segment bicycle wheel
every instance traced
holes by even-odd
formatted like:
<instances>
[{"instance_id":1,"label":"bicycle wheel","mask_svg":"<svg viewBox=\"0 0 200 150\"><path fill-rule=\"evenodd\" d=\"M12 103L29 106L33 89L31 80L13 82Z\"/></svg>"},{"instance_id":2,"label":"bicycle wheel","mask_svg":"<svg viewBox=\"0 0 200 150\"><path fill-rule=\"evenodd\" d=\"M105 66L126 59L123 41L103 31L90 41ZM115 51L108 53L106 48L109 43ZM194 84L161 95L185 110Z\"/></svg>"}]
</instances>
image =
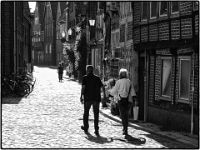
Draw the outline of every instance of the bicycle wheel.
<instances>
[{"instance_id":1,"label":"bicycle wheel","mask_svg":"<svg viewBox=\"0 0 200 150\"><path fill-rule=\"evenodd\" d=\"M16 95L22 97L26 95L27 93L27 88L26 84L22 83L21 84L17 84L15 87L14 91Z\"/></svg>"}]
</instances>

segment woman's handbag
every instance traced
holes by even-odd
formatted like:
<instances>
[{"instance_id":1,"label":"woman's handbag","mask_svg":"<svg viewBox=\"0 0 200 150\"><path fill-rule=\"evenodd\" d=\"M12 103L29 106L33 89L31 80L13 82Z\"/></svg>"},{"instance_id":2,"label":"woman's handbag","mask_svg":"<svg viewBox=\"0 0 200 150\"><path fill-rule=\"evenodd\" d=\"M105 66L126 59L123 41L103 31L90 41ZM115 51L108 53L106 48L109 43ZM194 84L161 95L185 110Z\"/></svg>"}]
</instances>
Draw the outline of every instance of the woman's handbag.
<instances>
[{"instance_id":1,"label":"woman's handbag","mask_svg":"<svg viewBox=\"0 0 200 150\"><path fill-rule=\"evenodd\" d=\"M137 102L135 100L135 106L133 108L134 120L138 120L139 107L137 106Z\"/></svg>"}]
</instances>

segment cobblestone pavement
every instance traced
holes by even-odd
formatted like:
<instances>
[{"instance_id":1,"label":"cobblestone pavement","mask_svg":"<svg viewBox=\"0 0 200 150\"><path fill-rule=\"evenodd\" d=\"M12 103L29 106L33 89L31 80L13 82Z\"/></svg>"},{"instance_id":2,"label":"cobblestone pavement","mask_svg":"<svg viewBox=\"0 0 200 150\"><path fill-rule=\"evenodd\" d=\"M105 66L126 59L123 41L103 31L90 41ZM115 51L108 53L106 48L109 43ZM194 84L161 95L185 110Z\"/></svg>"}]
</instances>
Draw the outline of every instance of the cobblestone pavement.
<instances>
[{"instance_id":1,"label":"cobblestone pavement","mask_svg":"<svg viewBox=\"0 0 200 150\"><path fill-rule=\"evenodd\" d=\"M65 78L63 82L58 82L58 78L56 69L45 67L35 67L34 75L37 79L34 91L26 98L19 99L17 98L10 98L2 99L8 103L2 104L2 148L187 148L186 146L162 137L147 132L142 130L134 129L133 127L129 127L129 132L130 136L125 138L122 134L122 128L121 123L112 120L100 114L100 124L99 122L100 130L100 136L98 137L94 134L93 119L93 113L91 108L90 112L89 129L90 134L86 135L81 129L82 122L83 106L79 101L81 85L74 81ZM12 104L8 104L9 101ZM19 103L14 103L16 101Z\"/></svg>"}]
</instances>

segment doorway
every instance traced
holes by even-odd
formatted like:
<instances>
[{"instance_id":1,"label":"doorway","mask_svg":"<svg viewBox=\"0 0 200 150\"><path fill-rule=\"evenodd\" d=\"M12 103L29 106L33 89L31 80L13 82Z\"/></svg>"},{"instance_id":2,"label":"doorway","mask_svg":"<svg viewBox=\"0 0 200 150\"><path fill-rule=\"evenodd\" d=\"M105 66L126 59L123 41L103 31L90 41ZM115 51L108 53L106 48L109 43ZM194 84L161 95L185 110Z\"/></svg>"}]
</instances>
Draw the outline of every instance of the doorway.
<instances>
[{"instance_id":1,"label":"doorway","mask_svg":"<svg viewBox=\"0 0 200 150\"><path fill-rule=\"evenodd\" d=\"M139 58L139 95L138 99L139 113L138 119L140 120L144 120L144 99L145 97L144 92L145 94L144 88L145 90L144 86L145 88L144 82L145 84L144 80L144 76L145 64L145 58L142 54Z\"/></svg>"}]
</instances>

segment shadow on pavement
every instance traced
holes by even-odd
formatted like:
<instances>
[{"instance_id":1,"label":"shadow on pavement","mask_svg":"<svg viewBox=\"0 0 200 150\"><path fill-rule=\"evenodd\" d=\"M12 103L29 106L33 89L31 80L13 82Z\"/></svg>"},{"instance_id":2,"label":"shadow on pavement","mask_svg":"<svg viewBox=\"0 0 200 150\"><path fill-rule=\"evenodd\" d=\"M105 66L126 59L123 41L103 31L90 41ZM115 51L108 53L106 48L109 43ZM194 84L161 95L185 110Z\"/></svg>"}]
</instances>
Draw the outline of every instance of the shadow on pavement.
<instances>
[{"instance_id":1,"label":"shadow on pavement","mask_svg":"<svg viewBox=\"0 0 200 150\"><path fill-rule=\"evenodd\" d=\"M98 136L94 136L89 133L88 132L86 139L92 142L99 143L100 144L109 143L113 142L113 139L111 138L107 138L100 135Z\"/></svg>"},{"instance_id":2,"label":"shadow on pavement","mask_svg":"<svg viewBox=\"0 0 200 150\"><path fill-rule=\"evenodd\" d=\"M94 121L94 119L88 119L88 121ZM106 121L100 120L98 121L100 122L104 122ZM79 118L78 120L83 120L83 118Z\"/></svg>"},{"instance_id":3,"label":"shadow on pavement","mask_svg":"<svg viewBox=\"0 0 200 150\"><path fill-rule=\"evenodd\" d=\"M1 104L18 104L22 99L22 97L10 96L12 97L8 96L10 97L2 97L1 100Z\"/></svg>"},{"instance_id":4,"label":"shadow on pavement","mask_svg":"<svg viewBox=\"0 0 200 150\"><path fill-rule=\"evenodd\" d=\"M43 65L45 66L36 66L34 67L43 68L48 68L53 69L57 69L58 66L47 66Z\"/></svg>"},{"instance_id":5,"label":"shadow on pavement","mask_svg":"<svg viewBox=\"0 0 200 150\"><path fill-rule=\"evenodd\" d=\"M139 146L137 145L142 145L146 143L146 139L144 138L136 138L130 135L127 135L123 138L113 138L113 140L117 140L128 143L133 144Z\"/></svg>"}]
</instances>

